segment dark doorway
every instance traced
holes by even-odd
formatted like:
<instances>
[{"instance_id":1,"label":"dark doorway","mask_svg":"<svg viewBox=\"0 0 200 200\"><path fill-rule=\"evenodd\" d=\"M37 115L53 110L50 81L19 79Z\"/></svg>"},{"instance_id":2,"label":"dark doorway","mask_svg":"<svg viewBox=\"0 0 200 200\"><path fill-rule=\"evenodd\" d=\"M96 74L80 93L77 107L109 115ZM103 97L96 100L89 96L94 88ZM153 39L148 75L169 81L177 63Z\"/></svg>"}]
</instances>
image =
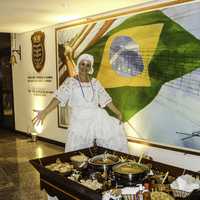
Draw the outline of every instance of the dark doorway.
<instances>
[{"instance_id":1,"label":"dark doorway","mask_svg":"<svg viewBox=\"0 0 200 200\"><path fill-rule=\"evenodd\" d=\"M11 35L8 33L0 33L0 128L6 128L12 130L14 129L14 116L13 97L13 93L12 74L12 65L10 64L11 46Z\"/></svg>"}]
</instances>

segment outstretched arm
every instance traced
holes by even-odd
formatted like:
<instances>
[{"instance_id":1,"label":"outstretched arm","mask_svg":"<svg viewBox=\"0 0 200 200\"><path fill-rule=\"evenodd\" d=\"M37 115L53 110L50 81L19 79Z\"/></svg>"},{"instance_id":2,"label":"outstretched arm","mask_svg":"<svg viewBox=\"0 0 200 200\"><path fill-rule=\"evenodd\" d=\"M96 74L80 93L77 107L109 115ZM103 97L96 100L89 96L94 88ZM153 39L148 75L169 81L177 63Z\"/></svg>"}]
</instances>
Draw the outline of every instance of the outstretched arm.
<instances>
[{"instance_id":1,"label":"outstretched arm","mask_svg":"<svg viewBox=\"0 0 200 200\"><path fill-rule=\"evenodd\" d=\"M116 114L117 117L120 121L121 124L122 120L122 114L121 113L111 101L110 103L109 103L106 105L112 112Z\"/></svg>"},{"instance_id":2,"label":"outstretched arm","mask_svg":"<svg viewBox=\"0 0 200 200\"><path fill-rule=\"evenodd\" d=\"M35 110L32 111L37 112L37 114L33 119L32 121L34 125L38 125L40 122L43 123L43 121L48 114L49 113L57 107L57 106L60 102L58 99L54 98L53 98L44 110L41 111Z\"/></svg>"}]
</instances>

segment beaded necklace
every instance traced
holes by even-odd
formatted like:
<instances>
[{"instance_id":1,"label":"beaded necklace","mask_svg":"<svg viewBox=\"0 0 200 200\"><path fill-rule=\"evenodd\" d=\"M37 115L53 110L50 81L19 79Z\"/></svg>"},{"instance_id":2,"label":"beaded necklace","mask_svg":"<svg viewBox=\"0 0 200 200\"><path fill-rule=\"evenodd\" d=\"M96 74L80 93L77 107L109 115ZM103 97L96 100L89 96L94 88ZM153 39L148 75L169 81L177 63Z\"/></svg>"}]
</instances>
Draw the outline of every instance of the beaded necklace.
<instances>
[{"instance_id":1,"label":"beaded necklace","mask_svg":"<svg viewBox=\"0 0 200 200\"><path fill-rule=\"evenodd\" d=\"M82 95L86 102L92 102L94 98L95 94L94 96L94 88L91 80L89 79L90 84L92 89L92 94L93 92L92 98L89 100L86 98L83 88L81 84L81 82L79 77L78 75L78 79L77 79L79 83L79 85L81 89Z\"/></svg>"}]
</instances>

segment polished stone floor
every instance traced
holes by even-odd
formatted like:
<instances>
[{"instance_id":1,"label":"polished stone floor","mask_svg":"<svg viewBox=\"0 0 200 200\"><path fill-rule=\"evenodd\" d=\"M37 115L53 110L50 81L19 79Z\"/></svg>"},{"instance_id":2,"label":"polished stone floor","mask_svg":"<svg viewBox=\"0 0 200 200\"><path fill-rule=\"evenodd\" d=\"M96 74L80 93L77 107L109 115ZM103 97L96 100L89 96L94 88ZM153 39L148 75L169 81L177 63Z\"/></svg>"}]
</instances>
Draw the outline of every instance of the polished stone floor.
<instances>
[{"instance_id":1,"label":"polished stone floor","mask_svg":"<svg viewBox=\"0 0 200 200\"><path fill-rule=\"evenodd\" d=\"M64 151L64 148L41 141L33 142L30 141L30 138L4 130L0 130L0 200L45 200L47 199L45 191L40 191L39 180L39 174L32 166L29 162L30 159L61 153Z\"/></svg>"}]
</instances>

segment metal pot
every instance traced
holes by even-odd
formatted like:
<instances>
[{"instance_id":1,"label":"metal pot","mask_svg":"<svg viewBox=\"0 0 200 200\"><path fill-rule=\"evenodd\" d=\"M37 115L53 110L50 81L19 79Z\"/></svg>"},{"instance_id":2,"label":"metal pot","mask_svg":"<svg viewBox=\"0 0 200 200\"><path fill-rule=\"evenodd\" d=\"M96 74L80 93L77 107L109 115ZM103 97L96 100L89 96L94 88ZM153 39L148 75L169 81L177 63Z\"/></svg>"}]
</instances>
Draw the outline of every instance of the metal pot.
<instances>
[{"instance_id":1,"label":"metal pot","mask_svg":"<svg viewBox=\"0 0 200 200\"><path fill-rule=\"evenodd\" d=\"M119 157L115 155L109 154L103 153L105 154L101 154L93 157L88 160L88 164L92 167L97 170L103 171L107 170L112 169L112 166L120 162Z\"/></svg>"},{"instance_id":2,"label":"metal pot","mask_svg":"<svg viewBox=\"0 0 200 200\"><path fill-rule=\"evenodd\" d=\"M116 180L119 184L126 185L134 185L140 183L142 183L143 179L145 178L149 171L149 169L146 165L135 163L137 162L128 161L126 162L117 164L112 167L112 170L114 174Z\"/></svg>"}]
</instances>

